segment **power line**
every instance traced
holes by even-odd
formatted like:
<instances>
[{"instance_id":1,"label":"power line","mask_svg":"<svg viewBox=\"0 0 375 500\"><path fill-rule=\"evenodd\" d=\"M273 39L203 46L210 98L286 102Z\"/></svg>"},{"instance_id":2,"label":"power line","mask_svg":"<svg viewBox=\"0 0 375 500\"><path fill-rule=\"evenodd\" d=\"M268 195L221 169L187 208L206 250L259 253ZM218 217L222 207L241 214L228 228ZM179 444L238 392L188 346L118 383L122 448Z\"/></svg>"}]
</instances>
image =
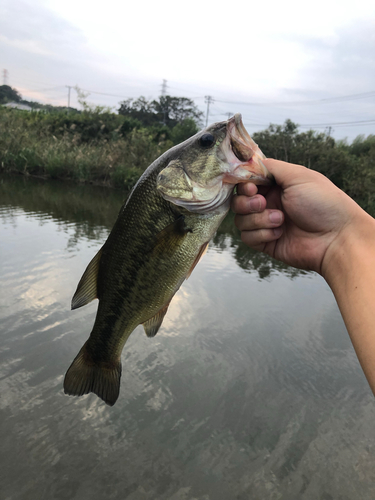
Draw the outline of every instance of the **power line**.
<instances>
[{"instance_id":1,"label":"power line","mask_svg":"<svg viewBox=\"0 0 375 500\"><path fill-rule=\"evenodd\" d=\"M375 91L370 91L368 92L360 93L313 100L297 101L278 101L262 102L238 101L215 99L215 102L219 103L228 104L265 107L269 106L300 105L307 105L321 103L319 104L342 102L353 100L370 98L375 97ZM95 94L126 99L131 98L120 94L116 94L105 92L100 92L82 88L82 90ZM193 99L198 99L203 98L207 99L207 96L196 95L190 98ZM187 89L179 89L176 87L172 87L168 86L170 89L187 92ZM3 70L3 78L7 78L8 74L7 70ZM162 96L164 87L166 93L166 81L162 85ZM56 86L48 89L51 90L55 88L59 88L64 86ZM47 91L47 89L38 89L38 91Z\"/></svg>"},{"instance_id":2,"label":"power line","mask_svg":"<svg viewBox=\"0 0 375 500\"><path fill-rule=\"evenodd\" d=\"M180 93L177 95L181 95L181 92L184 92L185 96L190 98L193 99L200 99L205 97L204 95L200 95L188 96L185 94L189 94L193 91L190 90L182 89L171 86L167 86L170 87L168 88L176 91L176 90Z\"/></svg>"},{"instance_id":3,"label":"power line","mask_svg":"<svg viewBox=\"0 0 375 500\"><path fill-rule=\"evenodd\" d=\"M298 126L302 127L322 127L346 125L351 125L368 124L375 123L375 117L374 119L366 120L353 121L341 122L320 123L316 124L302 124Z\"/></svg>"},{"instance_id":4,"label":"power line","mask_svg":"<svg viewBox=\"0 0 375 500\"><path fill-rule=\"evenodd\" d=\"M107 96L123 98L124 99L129 99L132 97L120 95L107 93L94 91L82 88L79 89L82 90L91 94L95 94Z\"/></svg>"},{"instance_id":5,"label":"power line","mask_svg":"<svg viewBox=\"0 0 375 500\"><path fill-rule=\"evenodd\" d=\"M227 110L226 104L246 106L252 106L262 108L269 106L280 106L314 104L318 104L322 105L332 103L338 103L348 101L375 97L375 91L370 91L361 93L333 97L307 101L279 101L265 103L259 102L244 102L227 100L215 99L210 95L192 97L193 100L204 97L207 106L206 113L206 126L208 125L209 115L211 111L211 116L225 115L229 116ZM374 119L350 121L301 124L299 126L303 128L341 127L371 125L375 123L375 117ZM36 92L51 92L58 89L68 88L68 106L70 106L70 93L72 86L66 85L60 85L47 88L33 90ZM124 95L81 89L91 94L128 99L132 98ZM251 127L266 127L271 123L252 123L244 117L244 122ZM166 95L167 91L167 80L163 80L162 89L162 95ZM7 70L3 70L3 79L8 78L8 74ZM168 86L168 89L183 90ZM219 106L213 106L214 103L219 103ZM279 109L279 113L285 113ZM215 110L213 115L212 110ZM255 120L258 119L254 116Z\"/></svg>"},{"instance_id":6,"label":"power line","mask_svg":"<svg viewBox=\"0 0 375 500\"><path fill-rule=\"evenodd\" d=\"M356 126L367 125L371 124L375 124L375 119L371 119L369 120L350 121L344 122L333 122L327 123L305 124L296 124L302 128L324 128L331 127ZM261 127L267 127L271 125L271 123L266 124L264 123L252 123L245 121L245 126L249 126L254 127L254 126Z\"/></svg>"},{"instance_id":7,"label":"power line","mask_svg":"<svg viewBox=\"0 0 375 500\"><path fill-rule=\"evenodd\" d=\"M215 100L218 102L228 104L244 105L261 106L289 105L304 105L322 103L331 103L342 102L351 100L355 100L365 98L375 97L375 91L371 91L365 93L357 94L353 94L344 96L340 96L329 98L324 98L315 100L301 101L277 101L264 103L256 102L244 102L225 100Z\"/></svg>"},{"instance_id":8,"label":"power line","mask_svg":"<svg viewBox=\"0 0 375 500\"><path fill-rule=\"evenodd\" d=\"M38 92L48 92L53 91L55 90L64 88L64 86L54 86L56 87L52 87L41 89L30 89L31 91ZM67 87L66 85L65 87Z\"/></svg>"}]
</instances>

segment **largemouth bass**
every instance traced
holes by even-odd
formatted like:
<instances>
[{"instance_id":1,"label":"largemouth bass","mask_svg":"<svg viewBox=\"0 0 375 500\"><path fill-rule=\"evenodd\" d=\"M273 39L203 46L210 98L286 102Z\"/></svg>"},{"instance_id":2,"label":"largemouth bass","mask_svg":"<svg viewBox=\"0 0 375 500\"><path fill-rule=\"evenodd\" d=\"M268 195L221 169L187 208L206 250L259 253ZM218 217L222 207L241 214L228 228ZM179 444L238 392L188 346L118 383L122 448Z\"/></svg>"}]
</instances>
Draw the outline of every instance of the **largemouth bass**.
<instances>
[{"instance_id":1,"label":"largemouth bass","mask_svg":"<svg viewBox=\"0 0 375 500\"><path fill-rule=\"evenodd\" d=\"M149 166L137 183L119 213L117 221L103 246L89 264L80 281L72 300L72 310L83 306L96 298L100 299L95 321L91 334L67 371L64 382L64 393L78 396L93 392L109 405L114 405L119 395L121 371L121 353L129 336L139 324L143 324L147 336L152 337L156 335L174 295L193 270L229 209L231 196L237 183L249 181L259 184L271 184L272 177L261 161L264 156L242 125L241 115L237 114L229 120L211 125L184 142L170 149Z\"/></svg>"}]
</instances>

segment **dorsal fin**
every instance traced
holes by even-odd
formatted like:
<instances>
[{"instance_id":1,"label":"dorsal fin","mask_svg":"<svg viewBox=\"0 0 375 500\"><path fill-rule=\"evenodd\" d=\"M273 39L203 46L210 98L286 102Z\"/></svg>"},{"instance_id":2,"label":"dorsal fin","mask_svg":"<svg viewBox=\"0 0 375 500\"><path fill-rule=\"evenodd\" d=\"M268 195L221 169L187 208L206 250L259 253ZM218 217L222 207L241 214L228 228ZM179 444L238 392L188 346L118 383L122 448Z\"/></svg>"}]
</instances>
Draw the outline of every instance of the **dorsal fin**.
<instances>
[{"instance_id":1,"label":"dorsal fin","mask_svg":"<svg viewBox=\"0 0 375 500\"><path fill-rule=\"evenodd\" d=\"M97 278L99 267L102 250L101 248L98 252L88 265L78 284L76 291L72 299L71 306L71 310L78 308L87 304L96 298L97 298Z\"/></svg>"},{"instance_id":2,"label":"dorsal fin","mask_svg":"<svg viewBox=\"0 0 375 500\"><path fill-rule=\"evenodd\" d=\"M143 324L144 329L148 337L154 337L158 331L162 323L169 306L170 302L170 300L162 309L157 312L158 313L145 322Z\"/></svg>"}]
</instances>

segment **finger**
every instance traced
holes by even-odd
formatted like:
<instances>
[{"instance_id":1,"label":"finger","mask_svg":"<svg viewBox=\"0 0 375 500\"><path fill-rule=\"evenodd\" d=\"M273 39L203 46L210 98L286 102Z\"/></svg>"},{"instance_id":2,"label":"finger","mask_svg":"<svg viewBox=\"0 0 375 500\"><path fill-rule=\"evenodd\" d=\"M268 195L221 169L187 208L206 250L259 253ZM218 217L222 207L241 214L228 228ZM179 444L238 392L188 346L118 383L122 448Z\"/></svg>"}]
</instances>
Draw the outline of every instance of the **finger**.
<instances>
[{"instance_id":1,"label":"finger","mask_svg":"<svg viewBox=\"0 0 375 500\"><path fill-rule=\"evenodd\" d=\"M305 167L300 165L293 164L278 160L268 158L263 160L262 160L267 169L274 175L277 184L284 190L288 185L293 184L296 180L302 176L305 180L308 171L310 170Z\"/></svg>"},{"instance_id":2,"label":"finger","mask_svg":"<svg viewBox=\"0 0 375 500\"><path fill-rule=\"evenodd\" d=\"M264 249L264 245L273 241L279 239L283 232L283 228L281 227L271 229L261 229L250 231L245 231L241 232L241 240L248 246L261 251Z\"/></svg>"},{"instance_id":3,"label":"finger","mask_svg":"<svg viewBox=\"0 0 375 500\"><path fill-rule=\"evenodd\" d=\"M249 196L253 196L258 193L258 188L255 184L248 182L244 183L241 183L237 185L237 193L242 195Z\"/></svg>"},{"instance_id":4,"label":"finger","mask_svg":"<svg viewBox=\"0 0 375 500\"><path fill-rule=\"evenodd\" d=\"M282 211L276 210L271 210L267 209L260 213L249 214L245 215L236 215L235 220L235 225L242 231L250 231L264 229L270 229L281 226L284 221L284 215Z\"/></svg>"},{"instance_id":5,"label":"finger","mask_svg":"<svg viewBox=\"0 0 375 500\"><path fill-rule=\"evenodd\" d=\"M233 197L231 205L232 210L236 213L241 214L248 214L263 211L266 207L266 201L263 196L257 195L251 197L245 196L240 196L238 195Z\"/></svg>"},{"instance_id":6,"label":"finger","mask_svg":"<svg viewBox=\"0 0 375 500\"><path fill-rule=\"evenodd\" d=\"M254 184L248 183L244 183L246 184L242 184L238 185L237 192L239 195L254 196L251 194L254 190L254 195L257 194L261 195L266 198L268 199L269 195L275 192L280 193L280 189L277 185L267 186L262 186L264 185L255 186Z\"/></svg>"}]
</instances>

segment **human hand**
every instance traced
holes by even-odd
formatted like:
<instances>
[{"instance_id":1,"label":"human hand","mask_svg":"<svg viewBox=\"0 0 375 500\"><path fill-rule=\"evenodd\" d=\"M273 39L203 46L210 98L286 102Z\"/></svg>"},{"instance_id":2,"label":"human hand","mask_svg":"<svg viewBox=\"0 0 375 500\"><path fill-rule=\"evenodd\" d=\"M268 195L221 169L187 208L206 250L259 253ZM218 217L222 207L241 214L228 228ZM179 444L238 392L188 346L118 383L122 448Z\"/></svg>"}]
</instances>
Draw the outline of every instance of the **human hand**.
<instances>
[{"instance_id":1,"label":"human hand","mask_svg":"<svg viewBox=\"0 0 375 500\"><path fill-rule=\"evenodd\" d=\"M369 217L356 203L323 175L305 167L267 158L263 163L274 176L277 184L271 187L259 186L250 183L238 184L238 193L232 201L232 209L236 214L235 223L241 231L242 241L251 247L295 267L315 271L325 276L330 259L341 247L353 228L357 228L363 218Z\"/></svg>"}]
</instances>

